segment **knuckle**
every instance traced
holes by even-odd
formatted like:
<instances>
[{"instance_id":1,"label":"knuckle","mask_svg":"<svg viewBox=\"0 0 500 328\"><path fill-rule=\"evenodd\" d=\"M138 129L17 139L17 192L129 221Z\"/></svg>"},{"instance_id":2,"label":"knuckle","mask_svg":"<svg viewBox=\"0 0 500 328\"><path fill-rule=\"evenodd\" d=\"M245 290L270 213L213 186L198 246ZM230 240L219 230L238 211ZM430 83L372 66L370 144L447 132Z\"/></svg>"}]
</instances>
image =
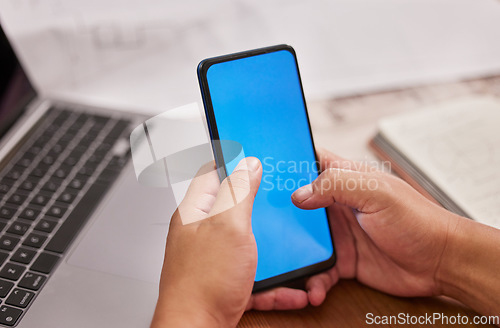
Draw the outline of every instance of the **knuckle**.
<instances>
[{"instance_id":1,"label":"knuckle","mask_svg":"<svg viewBox=\"0 0 500 328\"><path fill-rule=\"evenodd\" d=\"M331 168L321 173L315 184L314 183L313 188L320 192L322 194L326 192L328 192L337 187L337 184L342 182L342 178L338 169Z\"/></svg>"},{"instance_id":2,"label":"knuckle","mask_svg":"<svg viewBox=\"0 0 500 328\"><path fill-rule=\"evenodd\" d=\"M393 198L394 194L394 189L393 187L396 182L393 178L394 177L390 176L384 175L385 176L380 176L376 177L378 183L377 184L377 193L382 200L387 200Z\"/></svg>"},{"instance_id":3,"label":"knuckle","mask_svg":"<svg viewBox=\"0 0 500 328\"><path fill-rule=\"evenodd\" d=\"M330 168L330 169L327 170L321 173L319 177L316 181L318 181L318 183L324 184L325 181L333 182L338 179L338 171L335 169Z\"/></svg>"}]
</instances>

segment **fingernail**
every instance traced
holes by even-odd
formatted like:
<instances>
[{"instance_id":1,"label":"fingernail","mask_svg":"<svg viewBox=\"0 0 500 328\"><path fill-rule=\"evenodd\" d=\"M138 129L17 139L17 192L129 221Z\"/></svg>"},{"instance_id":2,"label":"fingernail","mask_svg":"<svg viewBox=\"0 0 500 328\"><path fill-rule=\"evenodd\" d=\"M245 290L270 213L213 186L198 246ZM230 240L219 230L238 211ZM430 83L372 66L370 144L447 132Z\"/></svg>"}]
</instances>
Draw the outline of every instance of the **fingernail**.
<instances>
[{"instance_id":1,"label":"fingernail","mask_svg":"<svg viewBox=\"0 0 500 328\"><path fill-rule=\"evenodd\" d=\"M301 203L303 202L312 196L313 192L312 185L310 184L297 189L292 195L292 196L297 202Z\"/></svg>"},{"instance_id":2,"label":"fingernail","mask_svg":"<svg viewBox=\"0 0 500 328\"><path fill-rule=\"evenodd\" d=\"M247 160L247 165L249 170L253 171L257 171L260 167L261 163L260 162L257 158L253 157L248 157Z\"/></svg>"},{"instance_id":3,"label":"fingernail","mask_svg":"<svg viewBox=\"0 0 500 328\"><path fill-rule=\"evenodd\" d=\"M332 170L343 172L355 172L354 170L342 168L336 167L332 167L327 169Z\"/></svg>"},{"instance_id":4,"label":"fingernail","mask_svg":"<svg viewBox=\"0 0 500 328\"><path fill-rule=\"evenodd\" d=\"M257 171L260 166L260 162L257 158L253 157L249 157L241 160L238 164L233 171L246 170L253 171Z\"/></svg>"}]
</instances>

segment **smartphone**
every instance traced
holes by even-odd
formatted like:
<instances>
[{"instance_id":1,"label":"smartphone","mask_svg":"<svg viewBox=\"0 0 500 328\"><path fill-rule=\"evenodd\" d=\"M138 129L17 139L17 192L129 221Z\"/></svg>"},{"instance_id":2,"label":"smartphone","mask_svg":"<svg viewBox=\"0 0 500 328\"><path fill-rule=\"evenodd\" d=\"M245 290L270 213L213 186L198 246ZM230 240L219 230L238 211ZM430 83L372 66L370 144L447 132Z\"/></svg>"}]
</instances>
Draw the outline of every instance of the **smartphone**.
<instances>
[{"instance_id":1,"label":"smartphone","mask_svg":"<svg viewBox=\"0 0 500 328\"><path fill-rule=\"evenodd\" d=\"M259 157L263 167L263 176L255 200L252 215L252 226L258 250L258 261L253 292L285 284L293 280L320 272L334 266L336 258L328 214L324 208L313 210L302 210L292 204L291 195L296 189L313 181L318 175L319 168L315 152L295 51L289 45L277 45L203 60L198 67L198 76L215 159L221 181L231 173L238 162L225 159L224 140L236 141L241 145L245 156Z\"/></svg>"}]
</instances>

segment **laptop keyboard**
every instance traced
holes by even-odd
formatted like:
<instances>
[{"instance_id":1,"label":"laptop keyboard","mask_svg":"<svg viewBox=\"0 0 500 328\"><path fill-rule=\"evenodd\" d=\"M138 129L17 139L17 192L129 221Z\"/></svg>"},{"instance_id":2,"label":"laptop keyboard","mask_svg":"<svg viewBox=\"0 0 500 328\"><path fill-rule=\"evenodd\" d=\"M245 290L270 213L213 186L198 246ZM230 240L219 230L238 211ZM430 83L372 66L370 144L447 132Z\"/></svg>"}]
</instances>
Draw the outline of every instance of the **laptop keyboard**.
<instances>
[{"instance_id":1,"label":"laptop keyboard","mask_svg":"<svg viewBox=\"0 0 500 328\"><path fill-rule=\"evenodd\" d=\"M128 131L129 121L87 113L77 112L53 108L47 113L45 118L8 164L0 173L0 325L12 327L18 324L22 316L36 297L70 244L129 159Z\"/></svg>"}]
</instances>

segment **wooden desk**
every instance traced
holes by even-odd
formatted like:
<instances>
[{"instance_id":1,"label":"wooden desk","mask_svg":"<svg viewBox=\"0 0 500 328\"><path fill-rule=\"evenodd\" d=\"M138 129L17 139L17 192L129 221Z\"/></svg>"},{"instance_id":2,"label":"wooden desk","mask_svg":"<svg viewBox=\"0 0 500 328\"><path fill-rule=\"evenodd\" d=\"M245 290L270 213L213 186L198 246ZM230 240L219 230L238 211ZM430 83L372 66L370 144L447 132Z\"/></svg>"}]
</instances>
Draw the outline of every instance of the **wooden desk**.
<instances>
[{"instance_id":1,"label":"wooden desk","mask_svg":"<svg viewBox=\"0 0 500 328\"><path fill-rule=\"evenodd\" d=\"M357 95L329 100L311 102L308 108L316 146L326 148L344 157L359 160L376 160L375 156L368 150L367 143L377 130L376 123L382 116L417 110L421 107L456 98L474 95L491 95L500 97L500 75L484 78L443 84L439 84L363 95ZM437 312L448 316L460 314L468 316L470 323L477 314L455 301L443 298L400 298L381 293L352 280L344 280L332 288L323 304L315 308L310 306L302 310L294 311L274 311L268 312L252 311L245 314L238 327L352 327L367 327L366 317L367 313L383 316L405 313L412 315L431 315ZM457 327L461 325L435 325L433 327ZM402 325L374 325L370 326L401 327ZM417 327L431 327L425 324ZM495 327L484 325L483 327Z\"/></svg>"},{"instance_id":2,"label":"wooden desk","mask_svg":"<svg viewBox=\"0 0 500 328\"><path fill-rule=\"evenodd\" d=\"M324 303L318 307L309 306L303 310L289 311L273 311L269 312L253 311L246 313L243 317L238 327L244 328L257 327L261 328L276 327L285 327L289 328L298 327L337 327L342 328L353 327L360 328L369 326L366 321L366 316L369 312L377 316L397 315L403 313L413 316L431 316L435 313L441 313L448 316L467 315L471 323L476 313L451 300L435 298L398 298L377 291L367 287L353 280L343 280L330 290ZM371 324L375 327L456 327L460 325L379 325ZM494 327L485 325L480 327Z\"/></svg>"}]
</instances>

